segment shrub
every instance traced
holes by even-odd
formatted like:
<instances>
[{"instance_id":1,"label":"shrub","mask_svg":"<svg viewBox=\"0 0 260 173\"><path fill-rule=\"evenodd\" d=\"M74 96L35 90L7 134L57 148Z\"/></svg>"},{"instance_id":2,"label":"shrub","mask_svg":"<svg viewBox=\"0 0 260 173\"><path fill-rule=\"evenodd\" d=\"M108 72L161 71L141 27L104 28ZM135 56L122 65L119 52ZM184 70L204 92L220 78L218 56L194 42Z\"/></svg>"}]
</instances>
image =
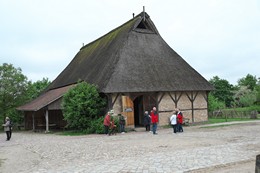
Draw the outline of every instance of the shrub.
<instances>
[{"instance_id":1,"label":"shrub","mask_svg":"<svg viewBox=\"0 0 260 173\"><path fill-rule=\"evenodd\" d=\"M84 130L84 133L89 134L94 134L92 133L99 134L103 134L104 132L104 127L103 122L104 118L103 116L96 119L93 119L90 123L88 128Z\"/></svg>"},{"instance_id":2,"label":"shrub","mask_svg":"<svg viewBox=\"0 0 260 173\"><path fill-rule=\"evenodd\" d=\"M91 129L90 126L91 128L93 122L91 121L98 121L99 119L100 113L105 104L105 100L100 97L97 89L96 86L89 84L85 82L82 82L77 84L74 88L70 89L63 97L62 103L62 107L64 118L67 122L68 123L67 127L77 130L81 130L82 131L87 129Z\"/></svg>"}]
</instances>

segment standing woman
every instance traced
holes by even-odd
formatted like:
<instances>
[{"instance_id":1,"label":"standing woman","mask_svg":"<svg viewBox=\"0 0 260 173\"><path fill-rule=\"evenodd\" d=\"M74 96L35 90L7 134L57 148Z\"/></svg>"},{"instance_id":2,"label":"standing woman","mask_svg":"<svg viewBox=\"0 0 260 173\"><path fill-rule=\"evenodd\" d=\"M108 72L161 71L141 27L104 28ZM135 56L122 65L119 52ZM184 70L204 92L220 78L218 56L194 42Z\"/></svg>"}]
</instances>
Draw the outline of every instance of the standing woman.
<instances>
[{"instance_id":1,"label":"standing woman","mask_svg":"<svg viewBox=\"0 0 260 173\"><path fill-rule=\"evenodd\" d=\"M5 120L5 124L1 125L4 126L4 130L6 133L7 137L6 141L9 141L11 137L11 129L10 125L11 125L9 117L6 117Z\"/></svg>"}]
</instances>

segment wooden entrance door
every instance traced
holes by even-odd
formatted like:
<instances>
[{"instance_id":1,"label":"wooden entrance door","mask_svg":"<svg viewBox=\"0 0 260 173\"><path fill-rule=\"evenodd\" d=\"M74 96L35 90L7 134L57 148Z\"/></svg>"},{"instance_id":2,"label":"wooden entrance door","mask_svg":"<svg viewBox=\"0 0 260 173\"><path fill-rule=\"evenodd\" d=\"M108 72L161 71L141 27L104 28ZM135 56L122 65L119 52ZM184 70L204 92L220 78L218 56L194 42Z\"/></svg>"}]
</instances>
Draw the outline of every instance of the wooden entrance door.
<instances>
[{"instance_id":1,"label":"wooden entrance door","mask_svg":"<svg viewBox=\"0 0 260 173\"><path fill-rule=\"evenodd\" d=\"M126 96L122 96L123 113L123 115L127 117L126 124L127 126L132 125L134 125L134 106L133 102L130 97Z\"/></svg>"}]
</instances>

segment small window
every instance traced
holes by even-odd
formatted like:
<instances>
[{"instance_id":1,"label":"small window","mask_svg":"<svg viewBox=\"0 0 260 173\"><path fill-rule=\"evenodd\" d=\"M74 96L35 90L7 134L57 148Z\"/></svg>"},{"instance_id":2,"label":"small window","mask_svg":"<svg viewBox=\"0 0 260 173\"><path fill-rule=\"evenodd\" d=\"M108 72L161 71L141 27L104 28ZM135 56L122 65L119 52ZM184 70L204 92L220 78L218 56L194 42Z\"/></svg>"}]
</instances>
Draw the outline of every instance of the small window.
<instances>
[{"instance_id":1,"label":"small window","mask_svg":"<svg viewBox=\"0 0 260 173\"><path fill-rule=\"evenodd\" d=\"M137 28L142 29L148 29L144 22L142 22L144 21L140 22L138 26L137 27Z\"/></svg>"},{"instance_id":2,"label":"small window","mask_svg":"<svg viewBox=\"0 0 260 173\"><path fill-rule=\"evenodd\" d=\"M134 31L143 33L152 34L153 34L157 33L151 25L147 20L143 21L145 20L141 20L139 24L134 28Z\"/></svg>"}]
</instances>

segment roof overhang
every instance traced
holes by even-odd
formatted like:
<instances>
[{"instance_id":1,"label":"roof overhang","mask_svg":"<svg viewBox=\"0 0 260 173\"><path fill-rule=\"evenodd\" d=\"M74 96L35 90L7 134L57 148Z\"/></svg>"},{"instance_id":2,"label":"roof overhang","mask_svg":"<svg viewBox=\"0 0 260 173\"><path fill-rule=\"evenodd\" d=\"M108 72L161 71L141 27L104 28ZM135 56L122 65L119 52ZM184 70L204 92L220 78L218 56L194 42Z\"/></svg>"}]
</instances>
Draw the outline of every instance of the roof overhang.
<instances>
[{"instance_id":1,"label":"roof overhang","mask_svg":"<svg viewBox=\"0 0 260 173\"><path fill-rule=\"evenodd\" d=\"M63 87L51 90L48 91L44 93L35 99L30 102L26 104L16 108L17 110L24 111L37 111L45 107L46 107L52 103L59 99L71 88L75 86L75 84L71 85L70 85Z\"/></svg>"}]
</instances>

